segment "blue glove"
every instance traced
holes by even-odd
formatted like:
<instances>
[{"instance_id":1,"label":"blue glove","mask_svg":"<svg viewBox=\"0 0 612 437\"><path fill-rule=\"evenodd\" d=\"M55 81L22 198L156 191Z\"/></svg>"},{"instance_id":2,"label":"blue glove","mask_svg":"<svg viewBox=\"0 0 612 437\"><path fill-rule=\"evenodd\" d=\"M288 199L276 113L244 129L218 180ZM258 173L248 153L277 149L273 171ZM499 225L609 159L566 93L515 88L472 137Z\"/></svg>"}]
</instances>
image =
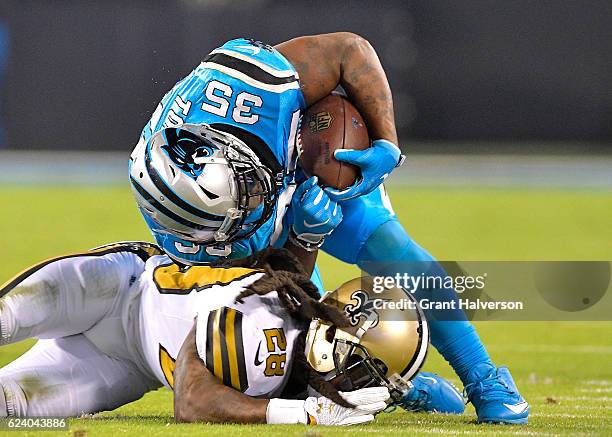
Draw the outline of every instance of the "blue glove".
<instances>
[{"instance_id":1,"label":"blue glove","mask_svg":"<svg viewBox=\"0 0 612 437\"><path fill-rule=\"evenodd\" d=\"M400 149L395 145L389 141L382 139L373 141L372 146L362 151L358 150L347 149L335 150L334 157L338 160L360 167L362 177L351 186L342 190L326 187L326 192L332 200L340 202L352 199L369 193L376 189L395 168L403 162L403 158Z\"/></svg>"},{"instance_id":2,"label":"blue glove","mask_svg":"<svg viewBox=\"0 0 612 437\"><path fill-rule=\"evenodd\" d=\"M332 232L340 223L342 219L342 214L340 206L326 195L322 188L317 185L318 178L313 176L298 186L292 198L292 208L294 216L294 220L290 235L290 239L304 249L310 251L314 251L323 244L324 238Z\"/></svg>"}]
</instances>

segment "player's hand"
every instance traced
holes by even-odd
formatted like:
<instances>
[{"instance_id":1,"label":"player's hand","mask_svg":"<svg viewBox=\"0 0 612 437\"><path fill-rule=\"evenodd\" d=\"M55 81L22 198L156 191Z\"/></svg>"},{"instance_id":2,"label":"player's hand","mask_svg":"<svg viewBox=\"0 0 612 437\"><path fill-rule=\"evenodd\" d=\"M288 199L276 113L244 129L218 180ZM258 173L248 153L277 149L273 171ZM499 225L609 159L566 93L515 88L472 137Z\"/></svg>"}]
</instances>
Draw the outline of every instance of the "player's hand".
<instances>
[{"instance_id":1,"label":"player's hand","mask_svg":"<svg viewBox=\"0 0 612 437\"><path fill-rule=\"evenodd\" d=\"M387 407L386 401L390 398L389 390L385 387L370 387L350 392L341 392L340 395L347 401L356 406L355 408L349 408L343 407L337 404L325 397L310 397L305 400L304 408L309 416L311 424L328 425L352 425L368 423L374 420L374 415Z\"/></svg>"},{"instance_id":2,"label":"player's hand","mask_svg":"<svg viewBox=\"0 0 612 437\"><path fill-rule=\"evenodd\" d=\"M322 188L317 185L318 178L313 176L297 187L292 199L292 208L294 216L294 222L291 230L292 234L291 237L295 239L300 246L307 250L314 250L321 246L325 237L331 233L340 223L342 219L342 214L340 206L334 201L329 198Z\"/></svg>"},{"instance_id":3,"label":"player's hand","mask_svg":"<svg viewBox=\"0 0 612 437\"><path fill-rule=\"evenodd\" d=\"M331 199L340 202L352 199L369 193L378 187L401 161L399 160L402 156L399 148L389 141L382 139L373 141L372 146L362 151L350 149L335 150L334 156L337 160L352 164L359 167L361 171L361 177L351 186L342 190L331 188L324 189Z\"/></svg>"}]
</instances>

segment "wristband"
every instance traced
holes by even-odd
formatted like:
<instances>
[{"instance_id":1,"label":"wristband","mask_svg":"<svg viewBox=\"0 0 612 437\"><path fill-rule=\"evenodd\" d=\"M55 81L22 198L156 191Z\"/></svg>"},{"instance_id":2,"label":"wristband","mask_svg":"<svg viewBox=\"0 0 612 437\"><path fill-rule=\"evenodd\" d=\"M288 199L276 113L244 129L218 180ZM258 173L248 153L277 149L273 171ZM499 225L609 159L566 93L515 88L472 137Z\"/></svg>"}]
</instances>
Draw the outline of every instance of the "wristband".
<instances>
[{"instance_id":1,"label":"wristband","mask_svg":"<svg viewBox=\"0 0 612 437\"><path fill-rule=\"evenodd\" d=\"M289 232L288 240L297 246L303 249L308 252L313 252L319 249L323 245L324 241L324 236L321 237L320 241L315 243L306 241L302 239L297 235L292 226Z\"/></svg>"},{"instance_id":2,"label":"wristband","mask_svg":"<svg viewBox=\"0 0 612 437\"><path fill-rule=\"evenodd\" d=\"M266 413L266 418L267 424L308 424L309 422L307 413L304 408L305 401L301 400L291 400L274 398L269 400Z\"/></svg>"}]
</instances>

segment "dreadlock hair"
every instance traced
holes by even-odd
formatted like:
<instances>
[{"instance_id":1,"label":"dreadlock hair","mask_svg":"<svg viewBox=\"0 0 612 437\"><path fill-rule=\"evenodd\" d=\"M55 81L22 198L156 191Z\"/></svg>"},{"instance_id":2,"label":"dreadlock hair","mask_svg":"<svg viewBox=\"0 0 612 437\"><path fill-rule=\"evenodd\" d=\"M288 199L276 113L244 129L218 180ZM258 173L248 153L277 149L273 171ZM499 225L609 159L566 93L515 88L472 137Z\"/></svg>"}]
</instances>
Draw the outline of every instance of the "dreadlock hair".
<instances>
[{"instance_id":1,"label":"dreadlock hair","mask_svg":"<svg viewBox=\"0 0 612 437\"><path fill-rule=\"evenodd\" d=\"M335 387L320 374L313 369L308 362L305 355L305 349L306 329L313 318L318 318L341 328L350 326L348 319L339 309L319 301L319 292L317 288L310 280L297 257L285 249L268 248L245 259L224 261L216 265L231 267L245 267L262 269L266 274L252 284L236 297L236 301L242 303L244 298L255 294L260 296L276 291L283 306L292 317L303 327L302 332L298 337L294 349L294 365L291 377L291 393L305 392L309 385L319 393L339 405L349 408L355 407L343 398Z\"/></svg>"}]
</instances>

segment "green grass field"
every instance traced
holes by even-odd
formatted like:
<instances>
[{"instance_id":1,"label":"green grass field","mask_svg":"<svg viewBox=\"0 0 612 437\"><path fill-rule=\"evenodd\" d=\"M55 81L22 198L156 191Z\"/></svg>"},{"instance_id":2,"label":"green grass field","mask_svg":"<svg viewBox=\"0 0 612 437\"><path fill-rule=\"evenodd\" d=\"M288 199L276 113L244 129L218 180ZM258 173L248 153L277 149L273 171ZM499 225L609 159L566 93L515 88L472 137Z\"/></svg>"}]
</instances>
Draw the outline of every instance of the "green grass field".
<instances>
[{"instance_id":1,"label":"green grass field","mask_svg":"<svg viewBox=\"0 0 612 437\"><path fill-rule=\"evenodd\" d=\"M413 237L440 259L475 260L612 260L612 192L548 191L513 189L449 189L396 187L389 190L397 213ZM436 434L487 435L612 435L612 322L481 322L476 325L495 362L509 366L523 394L533 407L530 422L527 426L476 425L473 408L469 405L464 416L455 417L399 412L379 415L375 424L350 429L350 433L424 435ZM63 253L77 251L115 241L150 239L126 188L22 188L0 187L0 200L4 213L0 217L0 283L36 261ZM294 426L185 425L173 423L171 392L161 389L115 411L71 421L70 432L76 435L194 435L198 434L312 436L346 435L349 429ZM340 268L337 261L325 256L320 261L327 288L331 288L359 273L355 268ZM424 368L459 382L450 368L433 349ZM25 352L31 342L0 348L0 366Z\"/></svg>"}]
</instances>

